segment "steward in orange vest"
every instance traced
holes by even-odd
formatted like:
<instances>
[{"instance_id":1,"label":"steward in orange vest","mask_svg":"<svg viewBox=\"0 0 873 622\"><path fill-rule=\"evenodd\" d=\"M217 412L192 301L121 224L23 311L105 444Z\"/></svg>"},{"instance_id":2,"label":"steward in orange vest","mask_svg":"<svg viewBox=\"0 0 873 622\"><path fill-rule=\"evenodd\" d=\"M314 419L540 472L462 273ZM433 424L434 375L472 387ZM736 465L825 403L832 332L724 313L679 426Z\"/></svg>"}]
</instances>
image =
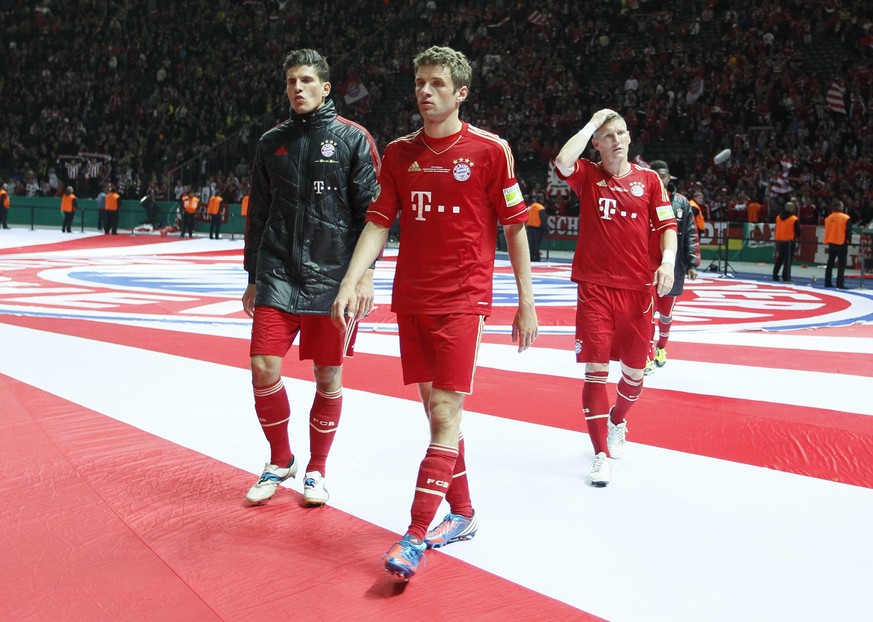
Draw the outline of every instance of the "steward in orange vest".
<instances>
[{"instance_id":1,"label":"steward in orange vest","mask_svg":"<svg viewBox=\"0 0 873 622\"><path fill-rule=\"evenodd\" d=\"M220 195L216 194L210 198L207 208L207 214L210 215L210 239L219 239L221 220L222 216L221 215L223 199Z\"/></svg>"},{"instance_id":2,"label":"steward in orange vest","mask_svg":"<svg viewBox=\"0 0 873 622\"><path fill-rule=\"evenodd\" d=\"M185 237L186 232L189 238L193 238L193 233L195 222L195 215L199 205L200 199L196 194L190 193L190 188L186 186L185 191L181 197L182 219L181 237Z\"/></svg>"},{"instance_id":3,"label":"steward in orange vest","mask_svg":"<svg viewBox=\"0 0 873 622\"><path fill-rule=\"evenodd\" d=\"M779 281L779 272L782 268L782 281L791 283L791 268L795 250L795 244L800 236L799 218L795 215L796 209L796 203L790 200L786 202L780 214L776 217L775 236L775 256L773 272L773 281Z\"/></svg>"},{"instance_id":4,"label":"steward in orange vest","mask_svg":"<svg viewBox=\"0 0 873 622\"><path fill-rule=\"evenodd\" d=\"M705 230L705 218L703 212L703 193L700 191L696 191L693 196L689 201L692 211L694 217L695 225L698 231L698 243Z\"/></svg>"},{"instance_id":5,"label":"steward in orange vest","mask_svg":"<svg viewBox=\"0 0 873 622\"><path fill-rule=\"evenodd\" d=\"M61 199L61 206L60 208L64 216L62 227L62 232L72 232L71 228L73 219L78 205L77 203L77 199L72 186L68 186L66 189L64 194Z\"/></svg>"},{"instance_id":6,"label":"steward in orange vest","mask_svg":"<svg viewBox=\"0 0 873 622\"><path fill-rule=\"evenodd\" d=\"M833 207L833 211L825 220L825 236L824 241L828 246L828 257L825 274L825 287L832 287L832 273L835 262L837 265L837 277L836 284L838 289L845 289L844 275L847 261L848 246L851 242L851 219L844 211L844 206L841 200L835 200Z\"/></svg>"},{"instance_id":7,"label":"steward in orange vest","mask_svg":"<svg viewBox=\"0 0 873 622\"><path fill-rule=\"evenodd\" d=\"M108 189L109 191L106 195L104 208L105 212L104 219L104 234L117 234L119 216L118 212L121 203L120 196L111 184Z\"/></svg>"},{"instance_id":8,"label":"steward in orange vest","mask_svg":"<svg viewBox=\"0 0 873 622\"><path fill-rule=\"evenodd\" d=\"M0 187L0 225L4 229L9 229L8 222L8 212L10 208L10 203L7 184L3 183Z\"/></svg>"}]
</instances>

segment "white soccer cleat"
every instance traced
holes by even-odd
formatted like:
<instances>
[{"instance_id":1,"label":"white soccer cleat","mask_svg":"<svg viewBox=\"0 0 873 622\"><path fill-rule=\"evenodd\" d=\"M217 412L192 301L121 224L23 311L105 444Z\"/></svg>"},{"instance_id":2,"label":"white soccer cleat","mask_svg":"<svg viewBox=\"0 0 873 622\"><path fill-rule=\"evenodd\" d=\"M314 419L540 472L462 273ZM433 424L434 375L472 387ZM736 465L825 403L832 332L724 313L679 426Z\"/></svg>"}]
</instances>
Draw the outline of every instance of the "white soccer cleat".
<instances>
[{"instance_id":1,"label":"white soccer cleat","mask_svg":"<svg viewBox=\"0 0 873 622\"><path fill-rule=\"evenodd\" d=\"M613 424L611 420L608 420L608 424L607 443L609 454L612 459L619 459L623 457L626 436L628 431L626 421L619 424Z\"/></svg>"},{"instance_id":2,"label":"white soccer cleat","mask_svg":"<svg viewBox=\"0 0 873 622\"><path fill-rule=\"evenodd\" d=\"M269 500L275 493L280 483L289 478L295 477L298 470L298 466L294 457L291 463L287 468L281 468L274 464L267 463L262 474L254 486L251 487L246 496L246 500L253 504L260 504Z\"/></svg>"},{"instance_id":3,"label":"white soccer cleat","mask_svg":"<svg viewBox=\"0 0 873 622\"><path fill-rule=\"evenodd\" d=\"M306 506L323 506L329 499L329 494L324 485L324 479L320 472L315 471L305 473L303 497Z\"/></svg>"},{"instance_id":4,"label":"white soccer cleat","mask_svg":"<svg viewBox=\"0 0 873 622\"><path fill-rule=\"evenodd\" d=\"M610 482L612 467L610 459L604 451L596 454L589 473L591 484L596 487L606 487Z\"/></svg>"}]
</instances>

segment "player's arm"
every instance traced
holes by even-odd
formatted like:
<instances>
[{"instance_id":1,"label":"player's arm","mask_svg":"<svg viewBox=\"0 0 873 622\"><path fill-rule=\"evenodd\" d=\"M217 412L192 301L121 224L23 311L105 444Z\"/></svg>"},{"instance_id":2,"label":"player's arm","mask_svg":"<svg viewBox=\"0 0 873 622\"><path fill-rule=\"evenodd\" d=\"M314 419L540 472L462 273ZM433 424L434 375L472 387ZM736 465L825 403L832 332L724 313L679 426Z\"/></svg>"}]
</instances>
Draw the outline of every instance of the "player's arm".
<instances>
[{"instance_id":1,"label":"player's arm","mask_svg":"<svg viewBox=\"0 0 873 622\"><path fill-rule=\"evenodd\" d=\"M339 288L338 293L332 306L332 320L339 330L347 330L346 315L360 319L364 314L364 307L361 303L357 290L358 286L382 251L387 240L388 228L368 221L357 243L348 268Z\"/></svg>"},{"instance_id":2,"label":"player's arm","mask_svg":"<svg viewBox=\"0 0 873 622\"><path fill-rule=\"evenodd\" d=\"M660 246L662 254L662 261L655 273L654 283L656 287L658 296L665 296L672 288L674 280L674 270L677 245L677 237L676 230L671 227L664 230L660 239Z\"/></svg>"},{"instance_id":3,"label":"player's arm","mask_svg":"<svg viewBox=\"0 0 873 622\"><path fill-rule=\"evenodd\" d=\"M609 109L602 109L594 114L587 124L565 143L555 160L556 167L564 177L570 176L574 172L576 162L584 151L587 145L594 133L603 123L607 116L616 113Z\"/></svg>"},{"instance_id":4,"label":"player's arm","mask_svg":"<svg viewBox=\"0 0 873 622\"><path fill-rule=\"evenodd\" d=\"M519 304L512 326L512 343L518 342L518 351L521 352L532 346L538 332L538 323L535 306L531 277L530 253L524 224L511 224L503 227L508 253L515 277L518 292Z\"/></svg>"}]
</instances>

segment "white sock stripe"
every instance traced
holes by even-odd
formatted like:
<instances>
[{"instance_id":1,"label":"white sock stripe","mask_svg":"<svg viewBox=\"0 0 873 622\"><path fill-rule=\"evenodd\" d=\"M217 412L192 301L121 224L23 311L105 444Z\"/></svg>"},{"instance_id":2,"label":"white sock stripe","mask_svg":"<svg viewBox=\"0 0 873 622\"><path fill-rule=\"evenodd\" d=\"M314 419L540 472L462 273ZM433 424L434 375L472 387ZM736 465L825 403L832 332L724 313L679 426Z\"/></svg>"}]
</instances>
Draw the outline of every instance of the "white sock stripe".
<instances>
[{"instance_id":1,"label":"white sock stripe","mask_svg":"<svg viewBox=\"0 0 873 622\"><path fill-rule=\"evenodd\" d=\"M273 394L283 389L284 385L281 377L275 384L267 387L253 387L253 392L256 397L261 397Z\"/></svg>"},{"instance_id":2,"label":"white sock stripe","mask_svg":"<svg viewBox=\"0 0 873 622\"><path fill-rule=\"evenodd\" d=\"M599 374L601 373L594 373L590 374L586 373L585 376L585 382L594 383L606 384L608 375L607 373Z\"/></svg>"},{"instance_id":3,"label":"white sock stripe","mask_svg":"<svg viewBox=\"0 0 873 622\"><path fill-rule=\"evenodd\" d=\"M284 420L273 423L261 423L261 427L270 427L278 425L283 424L289 421L290 417L290 416L285 419Z\"/></svg>"},{"instance_id":4,"label":"white sock stripe","mask_svg":"<svg viewBox=\"0 0 873 622\"><path fill-rule=\"evenodd\" d=\"M464 476L467 474L466 470L452 475L453 479L456 478Z\"/></svg>"},{"instance_id":5,"label":"white sock stripe","mask_svg":"<svg viewBox=\"0 0 873 622\"><path fill-rule=\"evenodd\" d=\"M621 397L630 402L634 402L638 400L639 396L639 394L635 396L628 396L624 394L620 391L617 391L617 394Z\"/></svg>"},{"instance_id":6,"label":"white sock stripe","mask_svg":"<svg viewBox=\"0 0 873 622\"><path fill-rule=\"evenodd\" d=\"M586 416L585 419L587 421L597 419L606 418L610 417L609 416L608 412L607 414L595 415Z\"/></svg>"},{"instance_id":7,"label":"white sock stripe","mask_svg":"<svg viewBox=\"0 0 873 622\"><path fill-rule=\"evenodd\" d=\"M439 451L443 451L447 453L453 453L457 455L459 453L458 449L453 447L434 443L429 444L429 449L431 449Z\"/></svg>"},{"instance_id":8,"label":"white sock stripe","mask_svg":"<svg viewBox=\"0 0 873 622\"><path fill-rule=\"evenodd\" d=\"M337 428L338 427L333 427L329 429L323 429L318 427L311 423L310 422L310 427L314 430L321 433L332 433L336 432Z\"/></svg>"},{"instance_id":9,"label":"white sock stripe","mask_svg":"<svg viewBox=\"0 0 873 622\"><path fill-rule=\"evenodd\" d=\"M636 380L626 375L622 374L622 380L627 384L635 387L643 385L643 378Z\"/></svg>"},{"instance_id":10,"label":"white sock stripe","mask_svg":"<svg viewBox=\"0 0 873 622\"><path fill-rule=\"evenodd\" d=\"M316 393L321 396L328 399L336 399L342 397L343 389L341 386L339 389L333 392L326 392L316 389Z\"/></svg>"},{"instance_id":11,"label":"white sock stripe","mask_svg":"<svg viewBox=\"0 0 873 622\"><path fill-rule=\"evenodd\" d=\"M441 498L445 498L445 493L423 488L417 487L415 489L416 491L433 495L438 496Z\"/></svg>"}]
</instances>

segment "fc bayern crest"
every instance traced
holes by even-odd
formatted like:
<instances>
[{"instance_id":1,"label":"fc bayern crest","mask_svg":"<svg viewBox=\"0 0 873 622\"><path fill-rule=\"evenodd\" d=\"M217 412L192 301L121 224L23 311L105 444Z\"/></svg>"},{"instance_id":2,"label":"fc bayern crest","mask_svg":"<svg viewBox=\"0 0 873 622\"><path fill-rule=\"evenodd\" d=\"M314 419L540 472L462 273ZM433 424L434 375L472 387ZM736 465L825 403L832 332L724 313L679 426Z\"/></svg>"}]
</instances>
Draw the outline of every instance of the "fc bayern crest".
<instances>
[{"instance_id":1,"label":"fc bayern crest","mask_svg":"<svg viewBox=\"0 0 873 622\"><path fill-rule=\"evenodd\" d=\"M644 186L639 182L631 182L630 187L630 193L634 196L639 197L643 196L644 192Z\"/></svg>"},{"instance_id":2,"label":"fc bayern crest","mask_svg":"<svg viewBox=\"0 0 873 622\"><path fill-rule=\"evenodd\" d=\"M454 161L454 166L452 170L453 177L458 181L463 182L469 179L472 173L472 161L462 158L461 159Z\"/></svg>"},{"instance_id":3,"label":"fc bayern crest","mask_svg":"<svg viewBox=\"0 0 873 622\"><path fill-rule=\"evenodd\" d=\"M336 148L334 144L330 142L326 142L321 145L321 154L325 157L331 157L336 153Z\"/></svg>"}]
</instances>

